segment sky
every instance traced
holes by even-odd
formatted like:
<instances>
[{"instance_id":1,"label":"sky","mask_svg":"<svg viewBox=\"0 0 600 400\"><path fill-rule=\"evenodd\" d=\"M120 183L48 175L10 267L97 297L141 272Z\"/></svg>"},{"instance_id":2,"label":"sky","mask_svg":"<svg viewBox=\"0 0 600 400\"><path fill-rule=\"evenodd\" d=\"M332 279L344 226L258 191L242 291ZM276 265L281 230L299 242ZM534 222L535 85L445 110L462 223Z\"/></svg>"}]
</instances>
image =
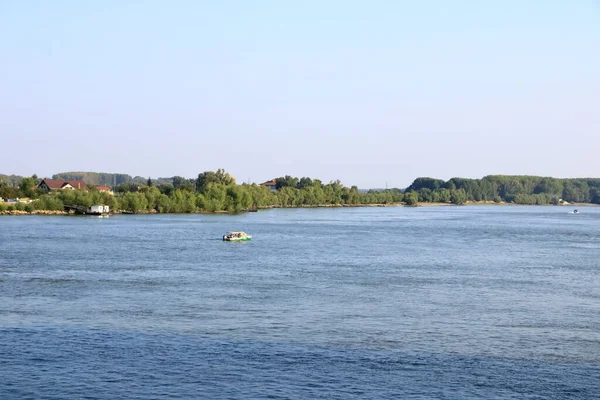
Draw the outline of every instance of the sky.
<instances>
[{"instance_id":1,"label":"sky","mask_svg":"<svg viewBox=\"0 0 600 400\"><path fill-rule=\"evenodd\" d=\"M115 172L154 177L196 177L199 172L223 168L241 181L261 182L282 175L305 176L367 188L406 187L418 176L479 178L491 174L542 175L560 177L600 177L600 0L542 0L452 1L350 0L94 1L0 0L0 173L46 176L65 171Z\"/></svg>"}]
</instances>

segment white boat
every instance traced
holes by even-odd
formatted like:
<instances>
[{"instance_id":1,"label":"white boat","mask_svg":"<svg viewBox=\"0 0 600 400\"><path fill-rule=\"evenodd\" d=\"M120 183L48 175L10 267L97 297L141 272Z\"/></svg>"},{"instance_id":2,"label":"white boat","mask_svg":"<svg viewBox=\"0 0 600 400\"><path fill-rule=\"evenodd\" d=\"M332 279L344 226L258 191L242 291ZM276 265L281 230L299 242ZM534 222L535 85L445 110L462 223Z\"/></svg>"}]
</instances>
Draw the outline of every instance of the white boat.
<instances>
[{"instance_id":1,"label":"white boat","mask_svg":"<svg viewBox=\"0 0 600 400\"><path fill-rule=\"evenodd\" d=\"M244 232L229 232L229 233L223 236L223 241L247 241L251 240L252 236L249 235Z\"/></svg>"}]
</instances>

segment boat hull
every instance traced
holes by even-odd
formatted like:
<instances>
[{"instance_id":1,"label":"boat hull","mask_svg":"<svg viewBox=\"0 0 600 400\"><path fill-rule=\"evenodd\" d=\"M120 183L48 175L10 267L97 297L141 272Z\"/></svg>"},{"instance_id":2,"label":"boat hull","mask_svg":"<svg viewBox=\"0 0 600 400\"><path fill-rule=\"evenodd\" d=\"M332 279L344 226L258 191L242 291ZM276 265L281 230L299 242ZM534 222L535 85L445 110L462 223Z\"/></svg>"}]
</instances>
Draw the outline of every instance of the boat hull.
<instances>
[{"instance_id":1,"label":"boat hull","mask_svg":"<svg viewBox=\"0 0 600 400\"><path fill-rule=\"evenodd\" d=\"M251 239L251 237L245 237L243 238L225 238L222 240L227 241L235 242L246 241L250 241Z\"/></svg>"}]
</instances>

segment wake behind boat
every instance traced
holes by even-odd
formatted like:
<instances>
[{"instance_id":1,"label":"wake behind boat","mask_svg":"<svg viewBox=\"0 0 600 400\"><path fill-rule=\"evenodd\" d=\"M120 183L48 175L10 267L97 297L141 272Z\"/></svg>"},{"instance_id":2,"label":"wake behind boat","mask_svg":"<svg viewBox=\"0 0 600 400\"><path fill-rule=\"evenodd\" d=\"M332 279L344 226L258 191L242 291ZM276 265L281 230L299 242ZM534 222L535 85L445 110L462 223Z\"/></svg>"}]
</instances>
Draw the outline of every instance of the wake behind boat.
<instances>
[{"instance_id":1,"label":"wake behind boat","mask_svg":"<svg viewBox=\"0 0 600 400\"><path fill-rule=\"evenodd\" d=\"M229 232L229 233L223 236L223 241L247 241L251 240L252 236L249 235L244 232Z\"/></svg>"}]
</instances>

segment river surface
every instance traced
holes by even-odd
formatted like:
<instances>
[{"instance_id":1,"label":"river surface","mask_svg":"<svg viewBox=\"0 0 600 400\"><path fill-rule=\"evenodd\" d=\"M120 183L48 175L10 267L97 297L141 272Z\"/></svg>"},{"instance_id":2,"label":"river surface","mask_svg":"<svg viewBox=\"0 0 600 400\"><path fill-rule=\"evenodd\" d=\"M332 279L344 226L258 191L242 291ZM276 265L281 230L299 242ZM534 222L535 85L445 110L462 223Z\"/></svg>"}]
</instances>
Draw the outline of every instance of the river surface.
<instances>
[{"instance_id":1,"label":"river surface","mask_svg":"<svg viewBox=\"0 0 600 400\"><path fill-rule=\"evenodd\" d=\"M124 215L107 218L51 216L0 216L0 399L542 399L600 399L600 208L584 207L576 216L563 207L474 206L401 208L278 209L238 215ZM254 236L252 242L232 243L219 240L229 230L243 230Z\"/></svg>"}]
</instances>

